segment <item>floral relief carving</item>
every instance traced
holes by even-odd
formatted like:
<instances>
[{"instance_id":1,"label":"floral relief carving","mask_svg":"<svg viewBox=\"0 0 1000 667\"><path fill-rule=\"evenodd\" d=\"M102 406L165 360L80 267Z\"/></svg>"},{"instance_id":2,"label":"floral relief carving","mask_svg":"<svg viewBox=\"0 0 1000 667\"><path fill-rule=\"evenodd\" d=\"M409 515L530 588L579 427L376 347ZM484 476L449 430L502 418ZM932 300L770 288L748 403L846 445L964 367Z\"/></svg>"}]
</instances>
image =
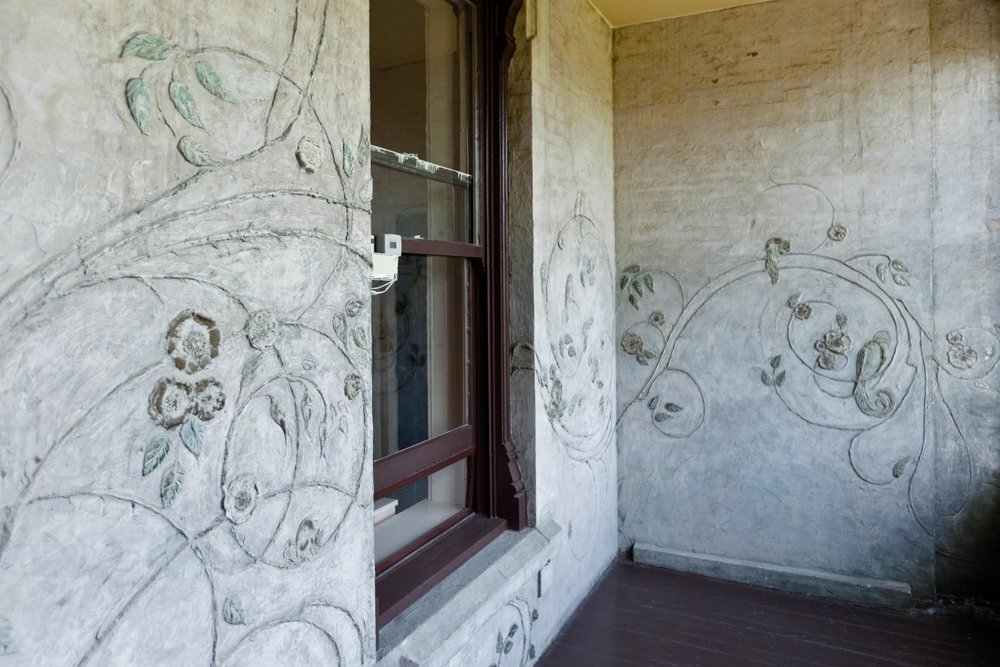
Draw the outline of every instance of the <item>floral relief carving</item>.
<instances>
[{"instance_id":1,"label":"floral relief carving","mask_svg":"<svg viewBox=\"0 0 1000 667\"><path fill-rule=\"evenodd\" d=\"M172 321L167 333L167 352L173 360L177 368L189 374L193 374L206 368L218 354L221 335L216 325L210 318L192 311L183 311Z\"/></svg>"},{"instance_id":2,"label":"floral relief carving","mask_svg":"<svg viewBox=\"0 0 1000 667\"><path fill-rule=\"evenodd\" d=\"M366 250L350 243L355 216L364 221L368 159L367 134L340 157L329 149L340 128L327 128L304 94L321 56L328 7L322 1L289 13L287 52L273 64L226 45L189 46L151 31L129 36L118 51L127 74L110 90L135 141L148 136L150 148L172 134L178 157L204 169L162 184L120 217L94 221L93 232L52 255L0 298L0 326L13 346L39 356L38 330L60 337L60 326L74 327L90 293L134 311L131 334L159 321L147 340L160 352L144 359L148 347L124 339L120 320L79 333L73 341L104 362L100 373L75 375L81 403L78 418L53 426L54 438L27 460L0 509L0 588L15 601L29 600L54 618L71 613L87 630L51 640L80 664L106 662L111 639L165 620L183 625L198 617L187 652L211 647L212 663L244 663L250 653L281 646L291 663L308 654L296 652L294 639L311 632L310 643L344 664L368 664L373 651L356 610L340 608L333 591L293 573L303 563L323 557L358 498L365 458L364 350L343 345L335 331L312 316L341 295L339 286L364 274ZM268 147L282 145L290 156L299 137L309 135L321 150L310 158L334 177L298 192L257 178ZM0 618L0 654L22 651L30 663L45 659L49 647ZM50 539L58 529L74 548L40 561L25 557L37 539ZM276 602L252 606L240 581L274 582ZM269 272L292 266L303 283L284 303L280 283L267 284ZM78 570L71 554L92 549L94 563L130 563L116 571ZM304 221L323 216L324 226L260 215L268 202ZM79 588L78 599L64 609L52 592L59 586ZM332 259L325 276L305 261L317 253ZM144 182L173 178L173 167L143 174ZM9 173L4 135L0 138L0 181ZM32 577L11 578L9 563L33 569ZM72 519L94 524L93 531L64 531ZM80 455L79 448L90 440L109 444ZM191 605L190 614L178 616L166 603ZM4 358L5 375L24 372ZM143 650L155 650L155 642L131 642ZM219 121L241 104L230 125ZM111 423L123 442L108 439ZM353 402L336 398L342 386ZM41 391L66 392L50 383ZM87 262L66 261L83 252ZM175 303L195 304L177 312Z\"/></svg>"}]
</instances>

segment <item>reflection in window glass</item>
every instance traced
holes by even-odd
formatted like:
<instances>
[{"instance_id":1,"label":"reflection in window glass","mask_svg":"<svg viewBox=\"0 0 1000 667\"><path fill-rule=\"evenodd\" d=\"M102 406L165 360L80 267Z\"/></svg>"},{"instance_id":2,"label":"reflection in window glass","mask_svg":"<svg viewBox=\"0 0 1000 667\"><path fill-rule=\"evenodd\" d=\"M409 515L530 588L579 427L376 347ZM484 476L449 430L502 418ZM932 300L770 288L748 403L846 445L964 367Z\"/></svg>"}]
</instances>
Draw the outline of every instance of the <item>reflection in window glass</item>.
<instances>
[{"instance_id":1,"label":"reflection in window glass","mask_svg":"<svg viewBox=\"0 0 1000 667\"><path fill-rule=\"evenodd\" d=\"M469 74L466 33L473 23L471 10L462 3L445 0L371 0L371 43L372 143L400 153L412 153L427 161L467 173L469 169Z\"/></svg>"},{"instance_id":2,"label":"reflection in window glass","mask_svg":"<svg viewBox=\"0 0 1000 667\"><path fill-rule=\"evenodd\" d=\"M376 501L375 562L381 561L465 508L466 504L467 476L468 464L466 460L461 460L398 492Z\"/></svg>"},{"instance_id":3,"label":"reflection in window glass","mask_svg":"<svg viewBox=\"0 0 1000 667\"><path fill-rule=\"evenodd\" d=\"M404 237L420 237L424 239L469 242L469 192L467 188L433 180L420 176L372 164L375 197L372 203L372 234L389 233L398 234Z\"/></svg>"},{"instance_id":4,"label":"reflection in window glass","mask_svg":"<svg viewBox=\"0 0 1000 667\"><path fill-rule=\"evenodd\" d=\"M442 257L404 256L400 258L398 281L390 290L372 301L373 363L373 392L375 407L373 456L376 460L467 423L466 387L467 379L467 332L466 319L467 279L464 259Z\"/></svg>"}]
</instances>

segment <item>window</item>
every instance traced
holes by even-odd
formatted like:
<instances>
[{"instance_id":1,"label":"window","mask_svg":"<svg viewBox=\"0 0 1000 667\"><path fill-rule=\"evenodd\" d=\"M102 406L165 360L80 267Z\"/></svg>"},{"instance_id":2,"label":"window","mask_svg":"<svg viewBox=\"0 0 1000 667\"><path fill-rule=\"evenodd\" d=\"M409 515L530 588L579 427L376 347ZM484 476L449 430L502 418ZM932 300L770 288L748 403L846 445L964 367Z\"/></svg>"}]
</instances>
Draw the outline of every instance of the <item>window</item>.
<instances>
[{"instance_id":1,"label":"window","mask_svg":"<svg viewBox=\"0 0 1000 667\"><path fill-rule=\"evenodd\" d=\"M378 620L380 627L502 531L526 526L525 498L509 436L507 409L508 356L505 232L505 66L502 55L509 2L454 0L371 0L372 175L374 182L372 234L393 233L403 237L398 280L388 292L373 297L372 316L376 585Z\"/></svg>"}]
</instances>

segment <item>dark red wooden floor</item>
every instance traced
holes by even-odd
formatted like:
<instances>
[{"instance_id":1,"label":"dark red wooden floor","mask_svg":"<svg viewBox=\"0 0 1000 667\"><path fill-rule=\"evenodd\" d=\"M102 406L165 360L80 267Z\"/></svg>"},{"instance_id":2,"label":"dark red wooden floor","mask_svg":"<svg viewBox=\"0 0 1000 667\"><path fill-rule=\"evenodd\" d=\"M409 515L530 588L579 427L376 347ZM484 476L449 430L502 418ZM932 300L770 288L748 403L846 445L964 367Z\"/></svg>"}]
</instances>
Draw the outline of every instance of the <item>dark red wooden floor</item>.
<instances>
[{"instance_id":1,"label":"dark red wooden floor","mask_svg":"<svg viewBox=\"0 0 1000 667\"><path fill-rule=\"evenodd\" d=\"M907 665L922 666L985 665L1000 667L1000 619L977 616L925 612L909 614L878 610L622 562L615 563L538 662L539 667L699 665L860 666Z\"/></svg>"}]
</instances>

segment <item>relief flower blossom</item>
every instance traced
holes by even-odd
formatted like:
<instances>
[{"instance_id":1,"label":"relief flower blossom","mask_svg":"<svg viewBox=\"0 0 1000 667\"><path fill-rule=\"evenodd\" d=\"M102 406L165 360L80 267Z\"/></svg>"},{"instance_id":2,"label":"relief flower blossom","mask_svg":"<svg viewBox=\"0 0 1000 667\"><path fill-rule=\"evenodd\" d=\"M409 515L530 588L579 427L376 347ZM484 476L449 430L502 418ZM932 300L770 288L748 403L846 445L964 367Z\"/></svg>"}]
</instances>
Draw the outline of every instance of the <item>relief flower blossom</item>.
<instances>
[{"instance_id":1,"label":"relief flower blossom","mask_svg":"<svg viewBox=\"0 0 1000 667\"><path fill-rule=\"evenodd\" d=\"M207 379L199 382L195 385L191 407L191 412L204 421L212 419L218 411L224 407L226 398L221 385L215 379Z\"/></svg>"},{"instance_id":2,"label":"relief flower blossom","mask_svg":"<svg viewBox=\"0 0 1000 667\"><path fill-rule=\"evenodd\" d=\"M973 368L977 363L979 359L979 354L973 347L960 344L952 344L949 348L947 357L950 365L959 370L967 370Z\"/></svg>"},{"instance_id":3,"label":"relief flower blossom","mask_svg":"<svg viewBox=\"0 0 1000 667\"><path fill-rule=\"evenodd\" d=\"M186 383L164 378L158 381L150 395L148 411L152 419L161 425L168 428L175 427L181 424L192 405L191 386Z\"/></svg>"},{"instance_id":4,"label":"relief flower blossom","mask_svg":"<svg viewBox=\"0 0 1000 667\"><path fill-rule=\"evenodd\" d=\"M628 355L640 355L644 350L644 340L641 335L634 332L627 332L622 336L621 343L622 348Z\"/></svg>"},{"instance_id":5,"label":"relief flower blossom","mask_svg":"<svg viewBox=\"0 0 1000 667\"><path fill-rule=\"evenodd\" d=\"M190 311L183 311L172 321L167 334L167 352L173 360L177 368L191 374L206 368L217 355L221 336L220 332L213 320L203 315Z\"/></svg>"},{"instance_id":6,"label":"relief flower blossom","mask_svg":"<svg viewBox=\"0 0 1000 667\"><path fill-rule=\"evenodd\" d=\"M822 341L823 347L831 352L843 354L849 350L852 344L850 337L843 330L833 330L824 334Z\"/></svg>"},{"instance_id":7,"label":"relief flower blossom","mask_svg":"<svg viewBox=\"0 0 1000 667\"><path fill-rule=\"evenodd\" d=\"M268 311L257 311L250 315L244 328L244 332L250 345L256 349L263 350L273 345L277 337L277 321L273 314Z\"/></svg>"},{"instance_id":8,"label":"relief flower blossom","mask_svg":"<svg viewBox=\"0 0 1000 667\"><path fill-rule=\"evenodd\" d=\"M806 320L811 317L813 310L810 304L802 302L796 305L793 310L794 317L801 320Z\"/></svg>"},{"instance_id":9,"label":"relief flower blossom","mask_svg":"<svg viewBox=\"0 0 1000 667\"><path fill-rule=\"evenodd\" d=\"M235 524L239 524L248 520L259 502L259 486L251 477L241 476L228 483L224 491L223 508L228 519Z\"/></svg>"}]
</instances>

